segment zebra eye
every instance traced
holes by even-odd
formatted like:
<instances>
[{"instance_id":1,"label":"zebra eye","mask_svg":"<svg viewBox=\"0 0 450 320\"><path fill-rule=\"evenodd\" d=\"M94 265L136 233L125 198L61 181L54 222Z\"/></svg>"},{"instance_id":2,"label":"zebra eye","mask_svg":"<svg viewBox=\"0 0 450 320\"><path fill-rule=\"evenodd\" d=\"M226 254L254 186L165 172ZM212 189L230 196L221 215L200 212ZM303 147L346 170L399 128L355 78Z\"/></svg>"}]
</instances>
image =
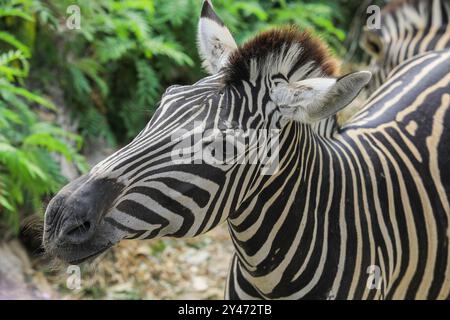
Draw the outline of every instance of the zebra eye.
<instances>
[{"instance_id":1,"label":"zebra eye","mask_svg":"<svg viewBox=\"0 0 450 320\"><path fill-rule=\"evenodd\" d=\"M383 48L383 44L379 36L378 35L371 32L366 32L363 36L360 46L369 54L373 56L378 57L382 54Z\"/></svg>"},{"instance_id":2,"label":"zebra eye","mask_svg":"<svg viewBox=\"0 0 450 320\"><path fill-rule=\"evenodd\" d=\"M381 53L381 48L379 44L375 42L371 41L370 41L366 44L369 46L369 50L373 53L377 55Z\"/></svg>"}]
</instances>

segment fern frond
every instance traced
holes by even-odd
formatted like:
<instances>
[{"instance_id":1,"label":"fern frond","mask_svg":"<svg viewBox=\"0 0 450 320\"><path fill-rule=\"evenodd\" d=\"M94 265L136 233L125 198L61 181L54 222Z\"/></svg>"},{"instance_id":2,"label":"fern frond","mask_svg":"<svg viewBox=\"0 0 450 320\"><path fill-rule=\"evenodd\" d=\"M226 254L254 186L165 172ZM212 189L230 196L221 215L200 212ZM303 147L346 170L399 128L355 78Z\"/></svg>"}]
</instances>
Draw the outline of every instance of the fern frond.
<instances>
[{"instance_id":1,"label":"fern frond","mask_svg":"<svg viewBox=\"0 0 450 320\"><path fill-rule=\"evenodd\" d=\"M168 57L174 60L177 64L182 66L184 65L191 66L194 64L192 59L182 51L179 45L173 42L164 41L164 39L160 38L155 38L147 40L144 44L146 57L150 58L154 55L163 55Z\"/></svg>"},{"instance_id":2,"label":"fern frond","mask_svg":"<svg viewBox=\"0 0 450 320\"><path fill-rule=\"evenodd\" d=\"M137 88L137 95L138 101L140 106L146 106L150 107L159 97L159 92L161 87L158 76L154 69L150 65L147 61L140 60L135 63L137 74L138 79Z\"/></svg>"},{"instance_id":3,"label":"fern frond","mask_svg":"<svg viewBox=\"0 0 450 320\"><path fill-rule=\"evenodd\" d=\"M168 1L160 0L156 1L159 11L158 15L160 20L161 19L165 22L169 22L173 25L179 27L177 26L182 26L183 22L189 19L190 10L191 6L191 1L187 0L174 0Z\"/></svg>"},{"instance_id":4,"label":"fern frond","mask_svg":"<svg viewBox=\"0 0 450 320\"><path fill-rule=\"evenodd\" d=\"M0 31L0 41L6 42L7 43L22 52L24 57L29 58L31 54L29 48L23 43L19 40L13 35L11 33L3 31Z\"/></svg>"},{"instance_id":5,"label":"fern frond","mask_svg":"<svg viewBox=\"0 0 450 320\"><path fill-rule=\"evenodd\" d=\"M122 39L114 37L107 37L99 41L96 45L96 53L101 63L105 63L110 61L114 61L119 60L123 56L130 50L134 49L137 46L134 42L128 39Z\"/></svg>"},{"instance_id":6,"label":"fern frond","mask_svg":"<svg viewBox=\"0 0 450 320\"><path fill-rule=\"evenodd\" d=\"M29 70L29 64L27 60L22 51L16 50L11 50L0 54L0 79L2 76L11 81L14 77L27 77ZM19 60L20 64L21 65L17 66L12 63Z\"/></svg>"},{"instance_id":7,"label":"fern frond","mask_svg":"<svg viewBox=\"0 0 450 320\"><path fill-rule=\"evenodd\" d=\"M0 8L0 17L17 17L30 21L34 21L33 17L29 14L20 9L7 7L2 7L4 8Z\"/></svg>"},{"instance_id":8,"label":"fern frond","mask_svg":"<svg viewBox=\"0 0 450 320\"><path fill-rule=\"evenodd\" d=\"M18 96L20 96L28 100L29 101L34 102L50 110L56 111L56 106L50 101L37 94L33 93L30 91L22 87L19 87L15 86L3 81L0 81L0 90L4 90L9 92Z\"/></svg>"}]
</instances>

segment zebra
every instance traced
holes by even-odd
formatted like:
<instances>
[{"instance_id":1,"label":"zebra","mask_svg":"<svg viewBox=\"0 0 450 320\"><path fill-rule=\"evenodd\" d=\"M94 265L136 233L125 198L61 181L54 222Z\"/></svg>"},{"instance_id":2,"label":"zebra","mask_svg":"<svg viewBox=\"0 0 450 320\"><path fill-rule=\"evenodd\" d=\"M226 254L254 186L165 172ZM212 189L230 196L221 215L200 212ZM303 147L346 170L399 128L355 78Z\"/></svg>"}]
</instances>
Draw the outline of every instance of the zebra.
<instances>
[{"instance_id":1,"label":"zebra","mask_svg":"<svg viewBox=\"0 0 450 320\"><path fill-rule=\"evenodd\" d=\"M389 74L394 68L410 58L429 51L440 50L450 47L450 0L394 0L383 8L381 12L380 28L376 29L371 29L365 28L359 45L366 51L371 58L370 64L373 77L367 88L368 95L373 92L385 82Z\"/></svg>"},{"instance_id":2,"label":"zebra","mask_svg":"<svg viewBox=\"0 0 450 320\"><path fill-rule=\"evenodd\" d=\"M172 86L167 89L152 119L132 142L94 166L90 172L66 185L50 202L45 213L43 244L49 254L70 264L76 264L91 260L123 239L153 239L161 237L191 237L207 232L223 222L227 223L235 250L226 284L225 299L444 299L450 296L449 202L450 182L447 175L450 167L448 158L450 121L450 50L428 53L402 65L384 86L385 90L376 96L344 127L337 128L333 116L352 101L370 80L371 72L363 71L338 76L338 67L321 41L305 31L292 27L269 30L238 46L208 0L202 6L198 32L199 51L209 75L192 85ZM207 148L226 130L244 132L243 144L225 158L232 160L258 150L262 147L244 134L252 129L277 132L266 143L277 141L275 168L266 175L263 170L265 162L209 161L216 155ZM197 161L198 151L205 151L206 157ZM199 133L210 132L199 139L193 138Z\"/></svg>"}]
</instances>

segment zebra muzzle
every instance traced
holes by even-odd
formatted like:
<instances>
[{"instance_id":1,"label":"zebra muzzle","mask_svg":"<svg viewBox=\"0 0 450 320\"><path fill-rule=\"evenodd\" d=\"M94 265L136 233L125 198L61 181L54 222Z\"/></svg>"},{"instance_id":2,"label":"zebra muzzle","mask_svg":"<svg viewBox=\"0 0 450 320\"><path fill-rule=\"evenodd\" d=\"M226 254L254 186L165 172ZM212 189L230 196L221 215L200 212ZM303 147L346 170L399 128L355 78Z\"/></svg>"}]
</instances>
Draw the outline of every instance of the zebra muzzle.
<instances>
[{"instance_id":1,"label":"zebra muzzle","mask_svg":"<svg viewBox=\"0 0 450 320\"><path fill-rule=\"evenodd\" d=\"M112 242L105 236L109 233L98 229L105 229L105 224L103 220L104 215L109 211L125 186L112 179L99 179L86 175L75 180L62 189L52 200L48 205L45 216L44 235L44 246L49 253L66 261L81 261L85 257L90 257L110 246Z\"/></svg>"}]
</instances>

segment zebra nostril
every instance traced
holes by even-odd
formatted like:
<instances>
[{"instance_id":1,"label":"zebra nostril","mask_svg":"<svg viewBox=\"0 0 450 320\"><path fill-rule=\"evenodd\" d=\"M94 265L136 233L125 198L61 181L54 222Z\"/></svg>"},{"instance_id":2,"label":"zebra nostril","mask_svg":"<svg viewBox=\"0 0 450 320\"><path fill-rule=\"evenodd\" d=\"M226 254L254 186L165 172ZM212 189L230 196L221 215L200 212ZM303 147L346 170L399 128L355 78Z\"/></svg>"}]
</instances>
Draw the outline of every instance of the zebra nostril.
<instances>
[{"instance_id":1,"label":"zebra nostril","mask_svg":"<svg viewBox=\"0 0 450 320\"><path fill-rule=\"evenodd\" d=\"M88 220L77 223L73 223L65 227L65 228L61 234L61 238L67 242L71 243L76 244L82 243L90 239L92 235L93 224Z\"/></svg>"},{"instance_id":2,"label":"zebra nostril","mask_svg":"<svg viewBox=\"0 0 450 320\"><path fill-rule=\"evenodd\" d=\"M71 229L67 231L66 235L70 236L74 236L76 237L81 235L84 233L89 231L91 226L90 222L88 220L80 225L76 226Z\"/></svg>"}]
</instances>

